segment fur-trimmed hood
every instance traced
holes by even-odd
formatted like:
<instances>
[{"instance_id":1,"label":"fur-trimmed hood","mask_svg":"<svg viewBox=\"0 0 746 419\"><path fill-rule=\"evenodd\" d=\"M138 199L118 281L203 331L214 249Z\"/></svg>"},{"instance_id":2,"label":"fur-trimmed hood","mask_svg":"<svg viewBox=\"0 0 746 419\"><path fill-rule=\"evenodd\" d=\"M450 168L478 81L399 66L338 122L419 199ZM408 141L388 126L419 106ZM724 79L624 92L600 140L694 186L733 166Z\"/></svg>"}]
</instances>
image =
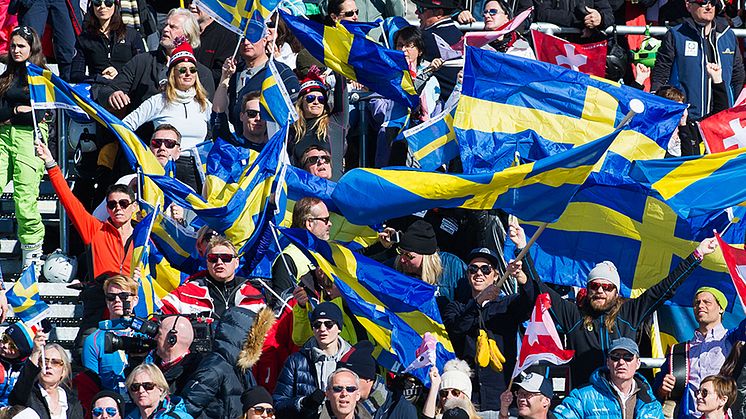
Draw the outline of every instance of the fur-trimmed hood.
<instances>
[{"instance_id":1,"label":"fur-trimmed hood","mask_svg":"<svg viewBox=\"0 0 746 419\"><path fill-rule=\"evenodd\" d=\"M241 307L233 307L224 312L216 330L213 345L213 351L217 353L232 365L238 365L239 355L244 358L241 362L242 367L253 365L261 353L266 333L274 321L274 317L270 309L264 308L257 313Z\"/></svg>"}]
</instances>

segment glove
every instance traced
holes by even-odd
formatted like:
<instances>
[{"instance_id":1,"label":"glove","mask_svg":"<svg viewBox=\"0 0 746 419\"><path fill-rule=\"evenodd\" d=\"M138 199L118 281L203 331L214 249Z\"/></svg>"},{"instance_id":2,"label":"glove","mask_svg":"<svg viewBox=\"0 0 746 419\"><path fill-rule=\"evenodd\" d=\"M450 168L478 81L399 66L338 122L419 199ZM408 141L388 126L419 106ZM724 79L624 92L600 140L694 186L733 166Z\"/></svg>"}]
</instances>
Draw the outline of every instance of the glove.
<instances>
[{"instance_id":1,"label":"glove","mask_svg":"<svg viewBox=\"0 0 746 419\"><path fill-rule=\"evenodd\" d=\"M319 389L316 389L312 394L301 399L301 408L304 410L317 410L325 400L325 393Z\"/></svg>"}]
</instances>

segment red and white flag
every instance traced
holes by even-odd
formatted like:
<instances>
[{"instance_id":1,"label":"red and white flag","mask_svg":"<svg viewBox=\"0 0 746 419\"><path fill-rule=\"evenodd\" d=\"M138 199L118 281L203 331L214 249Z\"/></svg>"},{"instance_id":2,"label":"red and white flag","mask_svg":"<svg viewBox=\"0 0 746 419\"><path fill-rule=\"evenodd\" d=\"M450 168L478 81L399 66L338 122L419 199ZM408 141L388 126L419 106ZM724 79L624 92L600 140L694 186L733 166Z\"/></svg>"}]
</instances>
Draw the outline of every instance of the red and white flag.
<instances>
[{"instance_id":1,"label":"red and white flag","mask_svg":"<svg viewBox=\"0 0 746 419\"><path fill-rule=\"evenodd\" d=\"M556 365L565 364L573 358L575 351L563 349L555 324L548 311L551 307L551 299L548 293L538 295L526 332L523 337L518 359L512 376L515 377L527 368L540 361L547 361Z\"/></svg>"},{"instance_id":2,"label":"red and white flag","mask_svg":"<svg viewBox=\"0 0 746 419\"><path fill-rule=\"evenodd\" d=\"M600 77L604 77L606 68L607 44L605 40L600 42L589 44L577 44L571 43L563 39L537 31L532 30L532 35L534 42L534 46L538 60L562 66L573 70Z\"/></svg>"},{"instance_id":3,"label":"red and white flag","mask_svg":"<svg viewBox=\"0 0 746 419\"><path fill-rule=\"evenodd\" d=\"M462 39L451 47L457 51L463 52L465 44L473 47L480 48L519 28L522 23L530 16L533 10L533 6L520 13L497 29L493 31L489 31L467 32Z\"/></svg>"},{"instance_id":4,"label":"red and white flag","mask_svg":"<svg viewBox=\"0 0 746 419\"><path fill-rule=\"evenodd\" d=\"M732 280L734 284L738 298L740 299L741 305L746 311L746 250L734 247L726 243L719 234L716 233L715 236L721 249Z\"/></svg>"},{"instance_id":5,"label":"red and white flag","mask_svg":"<svg viewBox=\"0 0 746 419\"><path fill-rule=\"evenodd\" d=\"M724 110L702 120L699 124L699 129L706 146L708 153L716 153L746 147L746 105L740 105L735 107Z\"/></svg>"}]
</instances>

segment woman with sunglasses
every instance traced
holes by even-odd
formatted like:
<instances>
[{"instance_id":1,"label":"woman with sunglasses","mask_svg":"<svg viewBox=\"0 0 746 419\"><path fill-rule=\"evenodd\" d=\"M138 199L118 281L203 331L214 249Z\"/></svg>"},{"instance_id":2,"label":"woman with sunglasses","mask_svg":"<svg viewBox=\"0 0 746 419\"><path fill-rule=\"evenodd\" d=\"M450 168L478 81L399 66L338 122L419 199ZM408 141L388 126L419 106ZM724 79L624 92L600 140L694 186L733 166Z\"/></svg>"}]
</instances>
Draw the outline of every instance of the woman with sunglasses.
<instances>
[{"instance_id":1,"label":"woman with sunglasses","mask_svg":"<svg viewBox=\"0 0 746 419\"><path fill-rule=\"evenodd\" d=\"M706 419L721 419L730 418L729 410L735 401L737 394L736 383L732 378L719 375L713 375L703 379L697 392L696 399L697 410L702 414L701 418Z\"/></svg>"},{"instance_id":2,"label":"woman with sunglasses","mask_svg":"<svg viewBox=\"0 0 746 419\"><path fill-rule=\"evenodd\" d=\"M181 143L182 157L186 150L194 149L196 145L207 138L210 113L212 105L207 98L207 93L200 80L197 68L197 62L191 46L188 42L182 42L174 50L168 62L167 79L163 92L148 99L123 119L124 124L133 130L150 121L156 126L164 124L169 124L175 127L181 135Z\"/></svg>"},{"instance_id":3,"label":"woman with sunglasses","mask_svg":"<svg viewBox=\"0 0 746 419\"><path fill-rule=\"evenodd\" d=\"M121 395L113 391L105 390L96 394L92 399L91 418L96 419L123 419L125 410L124 408L125 404Z\"/></svg>"},{"instance_id":4,"label":"woman with sunglasses","mask_svg":"<svg viewBox=\"0 0 746 419\"><path fill-rule=\"evenodd\" d=\"M143 40L136 29L126 26L122 21L120 4L118 0L92 0L89 5L84 24L84 30L76 40L76 53L72 61L71 74L71 81L77 83L82 82L109 83L119 72L130 59L144 50Z\"/></svg>"},{"instance_id":5,"label":"woman with sunglasses","mask_svg":"<svg viewBox=\"0 0 746 419\"><path fill-rule=\"evenodd\" d=\"M169 385L160 369L153 363L143 363L134 368L126 380L126 386L129 391L130 397L136 408L128 415L126 419L159 419L171 418L192 419L193 417L187 413L185 405L180 397L169 397Z\"/></svg>"},{"instance_id":6,"label":"woman with sunglasses","mask_svg":"<svg viewBox=\"0 0 746 419\"><path fill-rule=\"evenodd\" d=\"M534 52L528 42L516 30L502 36L488 45L500 52L531 59L536 59ZM483 13L485 31L493 31L497 30L513 18L513 12L506 0L490 0L485 3Z\"/></svg>"},{"instance_id":7,"label":"woman with sunglasses","mask_svg":"<svg viewBox=\"0 0 746 419\"><path fill-rule=\"evenodd\" d=\"M7 69L0 76L0 163L0 188L4 188L12 180L14 185L13 199L18 229L18 238L21 244L23 269L36 262L37 276L41 269L40 259L45 230L38 207L37 201L43 168L40 162L33 158L34 142L46 142L48 128L44 119L45 111L38 111L32 115L26 67L27 62L44 68L46 63L39 38L34 30L24 25L12 30L7 59ZM37 123L38 132L41 138L34 138L34 123Z\"/></svg>"},{"instance_id":8,"label":"woman with sunglasses","mask_svg":"<svg viewBox=\"0 0 746 419\"><path fill-rule=\"evenodd\" d=\"M41 419L84 419L84 413L76 392L68 385L72 369L68 355L60 345L52 343L47 343L48 337L45 332L38 332L33 340L34 347L8 399L9 405L22 405L33 409Z\"/></svg>"},{"instance_id":9,"label":"woman with sunglasses","mask_svg":"<svg viewBox=\"0 0 746 419\"><path fill-rule=\"evenodd\" d=\"M343 21L356 22L359 20L359 10L356 4L355 0L329 0L327 4L327 9L326 24L332 26L336 23Z\"/></svg>"},{"instance_id":10,"label":"woman with sunglasses","mask_svg":"<svg viewBox=\"0 0 746 419\"><path fill-rule=\"evenodd\" d=\"M471 401L472 393L472 383L470 377L473 373L467 362L459 359L454 359L447 362L443 369L443 375L439 374L436 367L432 367L430 371L431 384L431 388L424 405L422 413L423 418L428 419L441 418L446 406L451 404L449 401L457 399L462 403L459 407L464 408L467 412L470 419L479 419L480 417L475 406Z\"/></svg>"}]
</instances>

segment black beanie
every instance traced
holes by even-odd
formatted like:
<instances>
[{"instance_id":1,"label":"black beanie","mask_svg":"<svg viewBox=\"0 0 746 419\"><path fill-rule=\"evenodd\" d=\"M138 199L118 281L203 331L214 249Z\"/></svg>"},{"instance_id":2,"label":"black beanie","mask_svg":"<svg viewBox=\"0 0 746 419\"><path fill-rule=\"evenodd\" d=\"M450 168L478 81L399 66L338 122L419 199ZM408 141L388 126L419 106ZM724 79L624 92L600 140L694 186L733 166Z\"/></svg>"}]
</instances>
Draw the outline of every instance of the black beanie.
<instances>
[{"instance_id":1,"label":"black beanie","mask_svg":"<svg viewBox=\"0 0 746 419\"><path fill-rule=\"evenodd\" d=\"M403 250L425 255L431 255L437 252L437 242L435 233L431 224L424 220L417 220L409 226L403 234L399 246Z\"/></svg>"},{"instance_id":2,"label":"black beanie","mask_svg":"<svg viewBox=\"0 0 746 419\"><path fill-rule=\"evenodd\" d=\"M374 347L372 343L367 340L363 340L354 345L337 363L337 368L346 368L356 373L362 379L374 380L376 378L377 368L376 362L372 355Z\"/></svg>"},{"instance_id":3,"label":"black beanie","mask_svg":"<svg viewBox=\"0 0 746 419\"><path fill-rule=\"evenodd\" d=\"M342 330L343 326L343 314L340 308L335 304L331 302L323 302L318 304L311 314L310 319L311 324L315 323L318 319L328 319L336 323L339 329Z\"/></svg>"},{"instance_id":4,"label":"black beanie","mask_svg":"<svg viewBox=\"0 0 746 419\"><path fill-rule=\"evenodd\" d=\"M244 413L253 407L261 403L267 403L271 405L273 404L273 399L269 392L263 387L258 385L243 392L241 397L241 401Z\"/></svg>"}]
</instances>

